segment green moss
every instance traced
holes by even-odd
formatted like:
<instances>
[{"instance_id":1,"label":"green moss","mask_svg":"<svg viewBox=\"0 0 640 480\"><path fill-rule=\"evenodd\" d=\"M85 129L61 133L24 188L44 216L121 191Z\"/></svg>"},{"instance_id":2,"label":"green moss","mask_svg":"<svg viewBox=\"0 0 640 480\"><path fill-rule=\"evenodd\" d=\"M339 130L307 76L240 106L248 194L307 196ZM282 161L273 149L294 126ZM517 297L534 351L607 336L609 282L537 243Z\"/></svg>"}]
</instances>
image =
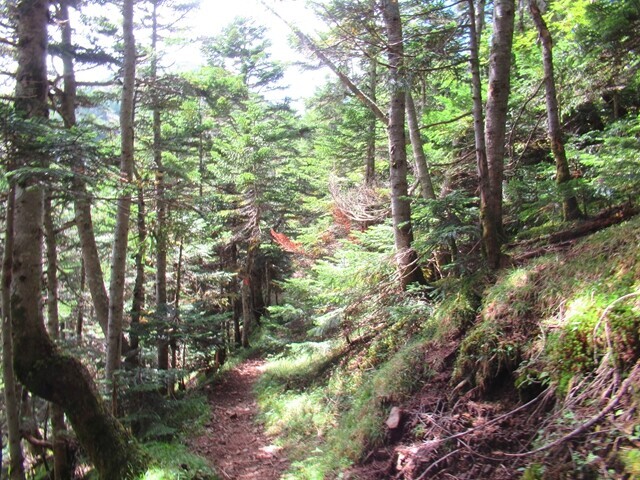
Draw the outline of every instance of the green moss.
<instances>
[{"instance_id":1,"label":"green moss","mask_svg":"<svg viewBox=\"0 0 640 480\"><path fill-rule=\"evenodd\" d=\"M462 342L455 366L454 380L468 379L481 387L486 387L502 373L517 371L516 385L523 386L536 382L548 383L552 380L565 387L573 376L586 373L595 367L607 348L604 325L609 328L616 361L621 366L630 366L640 355L640 318L637 298L632 298L609 309L605 319L602 314L620 298L640 289L640 219L633 220L605 230L586 238L562 256L549 255L536 260L526 266L505 271L495 284L485 292L479 323L473 328Z\"/></svg>"}]
</instances>

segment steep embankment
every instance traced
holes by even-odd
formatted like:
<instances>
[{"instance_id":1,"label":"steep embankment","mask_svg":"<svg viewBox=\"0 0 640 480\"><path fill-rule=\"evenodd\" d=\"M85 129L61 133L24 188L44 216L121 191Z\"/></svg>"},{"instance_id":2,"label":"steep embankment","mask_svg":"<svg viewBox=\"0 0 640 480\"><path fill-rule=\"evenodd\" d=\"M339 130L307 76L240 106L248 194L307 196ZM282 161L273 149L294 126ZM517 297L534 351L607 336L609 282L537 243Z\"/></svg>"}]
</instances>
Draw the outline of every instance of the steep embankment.
<instances>
[{"instance_id":1,"label":"steep embankment","mask_svg":"<svg viewBox=\"0 0 640 480\"><path fill-rule=\"evenodd\" d=\"M618 226L609 228L520 267L507 270L483 294L482 303L473 325L463 331L451 332L448 342L438 342L425 350L424 359L433 372L420 391L402 404L402 422L389 432L386 444L370 453L367 465L353 470L361 478L432 478L487 479L638 478L640 450L638 440L637 387L640 381L640 224L637 218Z\"/></svg>"},{"instance_id":2,"label":"steep embankment","mask_svg":"<svg viewBox=\"0 0 640 480\"><path fill-rule=\"evenodd\" d=\"M525 262L491 279L479 276L439 281L427 296L387 294L381 287L358 304L359 312L375 304L358 325L353 309L350 323L342 323L341 340L290 345L289 353L272 362L261 382L259 399L269 431L278 435L294 461L289 479L333 478L394 479L456 478L461 479L510 479L639 478L640 454L637 386L640 382L640 219L636 218L581 239L565 241L561 247L532 260L522 251L511 255Z\"/></svg>"}]
</instances>

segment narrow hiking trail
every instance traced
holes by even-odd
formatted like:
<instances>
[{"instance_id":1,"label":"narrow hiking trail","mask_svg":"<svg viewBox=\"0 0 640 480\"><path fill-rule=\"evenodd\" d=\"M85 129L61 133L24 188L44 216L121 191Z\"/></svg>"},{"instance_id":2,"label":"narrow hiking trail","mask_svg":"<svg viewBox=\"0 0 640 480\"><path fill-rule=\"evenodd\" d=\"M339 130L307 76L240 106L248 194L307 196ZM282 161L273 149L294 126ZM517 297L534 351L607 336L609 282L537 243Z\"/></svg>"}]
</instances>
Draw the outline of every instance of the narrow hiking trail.
<instances>
[{"instance_id":1,"label":"narrow hiking trail","mask_svg":"<svg viewBox=\"0 0 640 480\"><path fill-rule=\"evenodd\" d=\"M205 457L215 466L219 476L226 479L243 480L277 480L288 467L288 461L281 453L279 448L272 444L261 426L255 422L258 409L253 389L256 382L264 370L264 360L247 360L222 376L210 389L209 398L212 409L212 418L205 426L205 432L191 442L193 450Z\"/></svg>"}]
</instances>

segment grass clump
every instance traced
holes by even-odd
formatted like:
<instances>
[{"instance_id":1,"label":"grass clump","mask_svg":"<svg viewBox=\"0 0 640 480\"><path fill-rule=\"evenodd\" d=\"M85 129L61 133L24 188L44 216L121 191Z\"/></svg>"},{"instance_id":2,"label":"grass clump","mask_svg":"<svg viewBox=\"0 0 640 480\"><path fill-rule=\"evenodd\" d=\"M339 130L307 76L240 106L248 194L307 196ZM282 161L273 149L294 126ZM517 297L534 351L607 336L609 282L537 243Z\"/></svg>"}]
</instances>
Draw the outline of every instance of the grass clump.
<instances>
[{"instance_id":1,"label":"grass clump","mask_svg":"<svg viewBox=\"0 0 640 480\"><path fill-rule=\"evenodd\" d=\"M151 458L151 464L153 465L140 480L216 480L217 478L213 470L205 459L189 452L186 446L175 443L166 443L155 442L144 444L144 448Z\"/></svg>"},{"instance_id":2,"label":"grass clump","mask_svg":"<svg viewBox=\"0 0 640 480\"><path fill-rule=\"evenodd\" d=\"M384 423L392 406L401 401L422 384L430 374L424 363L426 341L414 341L403 346L385 362L378 362L377 368L370 367L367 358L369 351L366 347L358 351L351 350L342 363L336 363L336 358L343 358L345 346L339 348L323 341L322 348L306 346L294 348L288 357L279 356L271 361L258 387L258 396L264 422L269 434L277 436L293 463L287 479L321 479L338 472L361 459L366 451L381 444L386 437ZM332 367L329 375L325 374L324 369L329 363ZM300 382L301 377L305 379L303 389Z\"/></svg>"}]
</instances>

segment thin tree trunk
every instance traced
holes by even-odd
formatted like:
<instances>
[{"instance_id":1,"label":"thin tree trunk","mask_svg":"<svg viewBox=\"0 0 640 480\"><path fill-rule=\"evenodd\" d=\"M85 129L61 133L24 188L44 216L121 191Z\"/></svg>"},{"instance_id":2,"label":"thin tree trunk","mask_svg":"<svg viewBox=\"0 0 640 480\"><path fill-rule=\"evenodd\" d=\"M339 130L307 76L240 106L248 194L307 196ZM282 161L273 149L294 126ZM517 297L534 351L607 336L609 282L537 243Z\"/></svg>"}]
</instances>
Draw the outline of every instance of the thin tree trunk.
<instances>
[{"instance_id":1,"label":"thin tree trunk","mask_svg":"<svg viewBox=\"0 0 640 480\"><path fill-rule=\"evenodd\" d=\"M488 193L481 217L483 228L483 241L488 264L490 268L495 269L499 268L502 255L501 250L503 232L502 217L502 187L504 167L505 137L510 85L510 76L511 58L515 13L515 0L494 0L494 26L489 64L489 86L486 106L485 129L485 137L488 183Z\"/></svg>"},{"instance_id":2,"label":"thin tree trunk","mask_svg":"<svg viewBox=\"0 0 640 480\"><path fill-rule=\"evenodd\" d=\"M14 241L11 290L11 316L14 353L13 358L16 374L27 389L44 399L59 404L65 411L83 448L94 464L99 476L106 480L137 478L144 469L146 458L126 431L109 413L97 392L88 371L73 357L61 354L46 333L41 303L43 205L43 188L40 181L32 175L20 180L16 185L14 220ZM49 19L49 2L45 0L26 0L21 3L18 18L16 111L25 118L44 119L48 116L47 103L48 84L46 70L47 27ZM18 168L30 169L47 166L41 152L35 152L26 145L17 145Z\"/></svg>"},{"instance_id":3,"label":"thin tree trunk","mask_svg":"<svg viewBox=\"0 0 640 480\"><path fill-rule=\"evenodd\" d=\"M130 347L132 351L127 356L127 362L136 365L138 361L139 338L135 332L137 327L140 323L145 302L145 291L144 287L145 279L145 267L146 245L147 234L146 221L146 211L142 179L138 178L140 183L137 194L137 207L138 251L136 252L135 265L136 274L132 296L131 319Z\"/></svg>"},{"instance_id":4,"label":"thin tree trunk","mask_svg":"<svg viewBox=\"0 0 640 480\"><path fill-rule=\"evenodd\" d=\"M481 34L477 27L477 19L482 18L485 12L475 13L475 0L468 0L470 27L470 63L473 106L474 132L477 170L479 183L480 202L481 206L480 213L483 243L485 253L490 252L495 255L494 251L500 247L495 244L498 238L496 227L491 220L491 213L489 209L489 200L491 196L485 141L484 118L482 99L482 89L479 56L479 45Z\"/></svg>"},{"instance_id":5,"label":"thin tree trunk","mask_svg":"<svg viewBox=\"0 0 640 480\"><path fill-rule=\"evenodd\" d=\"M81 260L80 277L80 296L77 307L78 309L76 319L75 329L75 333L78 344L81 342L83 333L84 315L84 299L83 299L85 288L86 279L84 259Z\"/></svg>"},{"instance_id":6,"label":"thin tree trunk","mask_svg":"<svg viewBox=\"0 0 640 480\"><path fill-rule=\"evenodd\" d=\"M563 200L563 216L565 221L575 220L582 217L573 189L563 186L572 179L563 142L562 135L554 74L553 57L553 43L548 27L535 0L529 0L529 6L531 15L538 31L542 47L542 54L544 73L545 95L547 115L548 134L556 166L556 182L562 190Z\"/></svg>"},{"instance_id":7,"label":"thin tree trunk","mask_svg":"<svg viewBox=\"0 0 640 480\"><path fill-rule=\"evenodd\" d=\"M253 315L251 303L250 282L250 278L248 275L241 279L241 290L242 312L243 324L241 342L243 348L250 348L249 339L251 332L253 320Z\"/></svg>"},{"instance_id":8,"label":"thin tree trunk","mask_svg":"<svg viewBox=\"0 0 640 480\"><path fill-rule=\"evenodd\" d=\"M421 197L428 200L434 200L436 197L428 165L424 151L424 147L420 131L415 104L410 89L407 88L406 95L406 111L410 137L417 175L421 188Z\"/></svg>"},{"instance_id":9,"label":"thin tree trunk","mask_svg":"<svg viewBox=\"0 0 640 480\"><path fill-rule=\"evenodd\" d=\"M156 229L155 233L156 239L156 305L158 320L160 324L160 333L157 345L157 356L158 368L162 370L169 370L169 349L170 341L168 332L167 275L167 205L165 195L165 171L162 158L162 140L161 131L162 127L159 100L157 93L158 67L157 55L158 29L157 14L158 0L154 0L152 17L151 52L151 66L150 79L152 87L151 100L152 104L153 138L153 156L156 167Z\"/></svg>"},{"instance_id":10,"label":"thin tree trunk","mask_svg":"<svg viewBox=\"0 0 640 480\"><path fill-rule=\"evenodd\" d=\"M116 223L111 264L111 275L109 293L109 316L106 373L106 378L111 382L115 371L119 369L121 361L124 306L124 293L131 198L129 187L133 178L134 148L134 101L136 49L133 28L133 6L134 0L124 0L123 5L124 65L122 95L120 116L121 136L121 155L120 172L123 190L120 194L117 202Z\"/></svg>"},{"instance_id":11,"label":"thin tree trunk","mask_svg":"<svg viewBox=\"0 0 640 480\"><path fill-rule=\"evenodd\" d=\"M57 244L55 236L55 230L52 215L51 193L49 192L45 195L44 214L44 225L47 265L46 275L47 281L47 324L49 336L56 341L60 338L60 327L58 305L58 285L57 270L58 266L57 251ZM51 403L51 422L53 437L54 471L54 480L65 480L72 478L73 470L70 461L70 455L67 429L62 408L56 404Z\"/></svg>"},{"instance_id":12,"label":"thin tree trunk","mask_svg":"<svg viewBox=\"0 0 640 480\"><path fill-rule=\"evenodd\" d=\"M13 345L11 337L10 298L11 271L13 252L13 224L15 200L14 188L10 187L8 194L6 208L7 212L2 273L2 338L3 342L2 357L2 362L4 386L4 394L7 422L8 443L10 459L9 466L11 480L24 480L25 476L24 469L24 457L21 444L19 405L17 394L17 388L12 359L13 353Z\"/></svg>"},{"instance_id":13,"label":"thin tree trunk","mask_svg":"<svg viewBox=\"0 0 640 480\"><path fill-rule=\"evenodd\" d=\"M82 160L79 156L74 155L73 162L74 175L72 185L75 196L74 201L75 221L79 236L82 253L86 271L86 278L98 322L106 338L108 334L109 303L95 237L91 211L91 200L84 181L85 169ZM71 39L72 31L69 16L69 0L62 0L60 4L62 41L61 56L63 63L63 71L64 87L61 105L61 113L65 128L71 128L76 125L76 114L75 109L77 84L76 83L73 59L73 48Z\"/></svg>"},{"instance_id":14,"label":"thin tree trunk","mask_svg":"<svg viewBox=\"0 0 640 480\"><path fill-rule=\"evenodd\" d=\"M180 306L182 283L182 274L183 252L183 240L180 238L179 243L178 259L176 271L176 288L174 302L174 310L175 314L174 323L176 326L180 321L179 310ZM178 343L175 334L171 339L172 361L171 366L173 369L177 369L178 347Z\"/></svg>"},{"instance_id":15,"label":"thin tree trunk","mask_svg":"<svg viewBox=\"0 0 640 480\"><path fill-rule=\"evenodd\" d=\"M424 283L424 278L418 262L417 253L412 249L413 235L411 221L411 211L408 196L406 144L405 131L405 101L406 91L403 58L403 38L401 21L398 2L394 0L383 0L383 16L386 29L389 70L389 84L391 88L387 131L389 143L391 199L391 208L393 221L396 256L400 277L400 283L403 288L414 282Z\"/></svg>"},{"instance_id":16,"label":"thin tree trunk","mask_svg":"<svg viewBox=\"0 0 640 480\"><path fill-rule=\"evenodd\" d=\"M365 177L365 185L372 185L375 183L376 141L377 120L375 114L370 111L367 123ZM377 72L377 62L372 54L370 58L369 79L369 97L374 104L377 102L376 95L378 77Z\"/></svg>"},{"instance_id":17,"label":"thin tree trunk","mask_svg":"<svg viewBox=\"0 0 640 480\"><path fill-rule=\"evenodd\" d=\"M83 161L78 155L74 155L72 162L74 173L72 184L74 195L74 210L76 227L78 231L84 267L84 279L88 284L94 312L105 338L108 342L109 299L105 286L104 277L95 237L91 208L91 199L84 180L85 168ZM65 128L71 128L76 125L76 115L75 108L77 91L73 59L73 46L71 40L72 30L68 10L71 2L67 0L61 0L60 6L62 39L61 57L63 61L63 69L64 87L61 105L61 113ZM130 348L125 338L121 336L121 349L127 352ZM82 321L76 324L82 327Z\"/></svg>"}]
</instances>

